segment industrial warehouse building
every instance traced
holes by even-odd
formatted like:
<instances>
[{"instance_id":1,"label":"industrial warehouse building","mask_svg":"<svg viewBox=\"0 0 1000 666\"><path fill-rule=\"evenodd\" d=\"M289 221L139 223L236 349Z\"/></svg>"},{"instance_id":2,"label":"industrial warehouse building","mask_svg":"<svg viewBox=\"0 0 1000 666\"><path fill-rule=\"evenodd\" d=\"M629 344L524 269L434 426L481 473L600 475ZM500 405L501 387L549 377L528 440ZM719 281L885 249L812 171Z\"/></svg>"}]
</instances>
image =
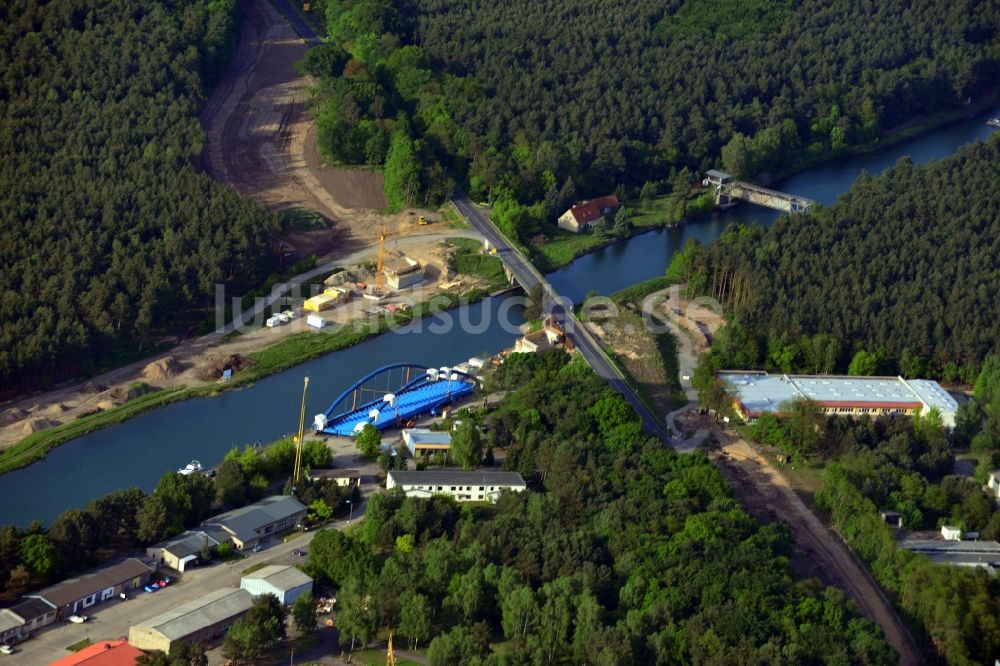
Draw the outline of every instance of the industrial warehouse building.
<instances>
[{"instance_id":1,"label":"industrial warehouse building","mask_svg":"<svg viewBox=\"0 0 1000 666\"><path fill-rule=\"evenodd\" d=\"M403 429L402 434L405 444L411 455L415 457L419 454L428 454L440 451L448 452L451 447L451 436L450 432L435 431L425 428Z\"/></svg>"},{"instance_id":2,"label":"industrial warehouse building","mask_svg":"<svg viewBox=\"0 0 1000 666\"><path fill-rule=\"evenodd\" d=\"M168 655L183 643L197 643L209 641L223 635L234 621L246 614L253 604L253 597L247 590L228 588L219 589L131 627L128 638L130 644L140 649L162 651Z\"/></svg>"},{"instance_id":3,"label":"industrial warehouse building","mask_svg":"<svg viewBox=\"0 0 1000 666\"><path fill-rule=\"evenodd\" d=\"M269 535L289 530L304 519L308 509L293 497L284 495L275 495L263 499L253 504L218 515L203 522L199 529L219 543L230 542L238 549L253 548Z\"/></svg>"},{"instance_id":4,"label":"industrial warehouse building","mask_svg":"<svg viewBox=\"0 0 1000 666\"><path fill-rule=\"evenodd\" d=\"M825 413L843 416L873 416L903 414L907 415L926 414L932 409L937 409L948 429L954 427L958 403L936 381L919 379L907 380L900 377L867 377L820 375L812 376L790 375L772 375L765 372L724 371L718 374L733 395L735 409L743 419L749 422L766 413L779 414L783 404L796 399L809 399L817 403Z\"/></svg>"},{"instance_id":5,"label":"industrial warehouse building","mask_svg":"<svg viewBox=\"0 0 1000 666\"><path fill-rule=\"evenodd\" d=\"M213 548L219 544L216 540L204 532L190 531L173 538L149 547L146 552L147 556L154 561L183 573L187 567L199 563L201 552L204 547Z\"/></svg>"},{"instance_id":6,"label":"industrial warehouse building","mask_svg":"<svg viewBox=\"0 0 1000 666\"><path fill-rule=\"evenodd\" d=\"M242 577L240 587L255 596L270 594L274 594L283 605L291 605L301 594L312 590L313 579L302 571L292 566L282 565L269 565Z\"/></svg>"},{"instance_id":7,"label":"industrial warehouse building","mask_svg":"<svg viewBox=\"0 0 1000 666\"><path fill-rule=\"evenodd\" d=\"M502 491L522 492L527 489L523 478L517 472L485 471L464 472L460 471L436 470L432 471L389 471L387 478L387 490L400 486L407 497L430 497L434 495L450 495L458 501L480 501L495 502Z\"/></svg>"},{"instance_id":8,"label":"industrial warehouse building","mask_svg":"<svg viewBox=\"0 0 1000 666\"><path fill-rule=\"evenodd\" d=\"M33 631L51 624L55 621L57 612L55 607L50 603L36 596L30 596L19 599L14 605L0 611L0 642L10 644L16 643L28 639Z\"/></svg>"},{"instance_id":9,"label":"industrial warehouse building","mask_svg":"<svg viewBox=\"0 0 1000 666\"><path fill-rule=\"evenodd\" d=\"M33 596L43 599L56 608L56 619L63 619L96 604L142 587L147 584L156 568L154 564L135 558L130 558L118 563L104 567L78 577L69 579L44 589Z\"/></svg>"},{"instance_id":10,"label":"industrial warehouse building","mask_svg":"<svg viewBox=\"0 0 1000 666\"><path fill-rule=\"evenodd\" d=\"M899 543L902 548L924 555L937 564L956 566L975 567L983 568L994 575L1000 568L1000 543L993 541L973 541L949 539L936 539L906 538Z\"/></svg>"}]
</instances>

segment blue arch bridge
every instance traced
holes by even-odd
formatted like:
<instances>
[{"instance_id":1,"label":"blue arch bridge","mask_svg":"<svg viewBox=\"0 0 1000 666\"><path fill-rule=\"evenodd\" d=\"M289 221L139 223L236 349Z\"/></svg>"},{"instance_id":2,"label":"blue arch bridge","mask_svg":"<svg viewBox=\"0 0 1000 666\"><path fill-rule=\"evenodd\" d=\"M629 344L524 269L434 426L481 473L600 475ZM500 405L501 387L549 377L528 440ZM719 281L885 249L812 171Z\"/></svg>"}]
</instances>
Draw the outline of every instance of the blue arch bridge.
<instances>
[{"instance_id":1,"label":"blue arch bridge","mask_svg":"<svg viewBox=\"0 0 1000 666\"><path fill-rule=\"evenodd\" d=\"M425 414L437 415L441 407L472 394L476 385L476 378L467 372L449 367L435 368L405 363L386 365L368 374L338 396L326 411L315 416L312 428L318 433L342 436L353 436L369 423L382 430L406 426L412 419Z\"/></svg>"}]
</instances>

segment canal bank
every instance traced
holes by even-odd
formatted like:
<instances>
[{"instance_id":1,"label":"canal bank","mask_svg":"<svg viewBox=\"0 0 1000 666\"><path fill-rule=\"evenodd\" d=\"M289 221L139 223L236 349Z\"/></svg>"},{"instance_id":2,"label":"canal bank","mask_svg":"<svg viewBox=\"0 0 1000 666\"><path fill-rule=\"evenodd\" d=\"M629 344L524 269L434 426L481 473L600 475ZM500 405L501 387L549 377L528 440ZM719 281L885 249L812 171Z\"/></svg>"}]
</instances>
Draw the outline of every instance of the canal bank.
<instances>
[{"instance_id":1,"label":"canal bank","mask_svg":"<svg viewBox=\"0 0 1000 666\"><path fill-rule=\"evenodd\" d=\"M0 523L26 524L36 518L48 523L64 509L83 505L92 498L123 486L136 485L150 490L161 474L195 458L214 466L232 446L276 439L295 429L302 376L308 371L311 379L310 415L324 409L327 401L369 370L392 362L405 361L430 365L449 365L483 353L493 353L511 344L518 334L495 325L501 306L513 300L501 297L458 309L456 319L465 319L466 327L456 324L447 330L428 320L420 332L389 333L272 376L240 390L228 392L216 398L199 398L170 405L66 443L29 467L0 476L0 491L7 501L0 513ZM710 243L732 222L772 224L780 215L776 212L744 205L688 225L652 231L584 256L547 277L557 292L579 302L591 291L606 295L663 273L673 255L691 238ZM818 166L775 184L782 189L829 205L850 186L862 170L874 175L891 166L903 155L918 163L950 155L961 145L990 135L985 115L892 146L890 150L847 158ZM518 311L507 306L507 315Z\"/></svg>"}]
</instances>

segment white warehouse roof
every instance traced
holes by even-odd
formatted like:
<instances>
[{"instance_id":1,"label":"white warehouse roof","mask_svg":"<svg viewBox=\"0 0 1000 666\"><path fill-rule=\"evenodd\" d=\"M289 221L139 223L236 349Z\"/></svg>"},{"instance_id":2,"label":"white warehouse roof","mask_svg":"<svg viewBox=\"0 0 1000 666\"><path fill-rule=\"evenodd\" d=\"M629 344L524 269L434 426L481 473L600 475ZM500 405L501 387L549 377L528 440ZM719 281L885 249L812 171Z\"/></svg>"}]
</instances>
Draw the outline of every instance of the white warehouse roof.
<instances>
[{"instance_id":1,"label":"white warehouse roof","mask_svg":"<svg viewBox=\"0 0 1000 666\"><path fill-rule=\"evenodd\" d=\"M241 582L255 580L263 581L274 588L287 592L302 586L312 584L313 579L296 567L283 565L269 565L251 573L244 575Z\"/></svg>"},{"instance_id":2,"label":"white warehouse roof","mask_svg":"<svg viewBox=\"0 0 1000 666\"><path fill-rule=\"evenodd\" d=\"M914 409L924 414L934 407L939 411L946 426L953 427L958 404L936 381L921 379L907 380L900 377L865 377L826 375L773 375L763 372L724 371L718 374L740 401L747 414L755 416L765 413L777 413L782 403L797 398L808 398L827 408L843 407L909 410Z\"/></svg>"}]
</instances>

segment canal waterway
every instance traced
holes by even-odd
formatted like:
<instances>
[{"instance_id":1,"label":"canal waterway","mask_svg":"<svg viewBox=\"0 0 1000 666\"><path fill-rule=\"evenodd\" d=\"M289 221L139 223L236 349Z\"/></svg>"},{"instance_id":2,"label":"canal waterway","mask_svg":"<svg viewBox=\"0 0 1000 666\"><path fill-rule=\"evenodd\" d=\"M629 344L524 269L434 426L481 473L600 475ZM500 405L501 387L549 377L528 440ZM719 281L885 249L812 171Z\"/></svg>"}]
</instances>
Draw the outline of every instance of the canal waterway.
<instances>
[{"instance_id":1,"label":"canal waterway","mask_svg":"<svg viewBox=\"0 0 1000 666\"><path fill-rule=\"evenodd\" d=\"M116 489L134 485L149 491L164 472L198 459L206 466L216 465L230 448L258 441L269 442L296 430L303 376L311 376L307 417L324 410L334 397L371 370L390 363L403 361L432 366L450 365L510 346L517 335L512 327L499 324L502 318L516 325L521 321L519 309L510 297L488 299L447 314L457 323L447 328L439 319L407 333L388 333L351 348L339 351L215 398L198 398L170 405L63 444L38 463L0 476L0 525L10 523L25 525L36 518L47 524L65 509L84 506L89 500ZM547 276L557 292L579 302L591 291L606 295L636 283L663 274L673 254L691 238L710 243L732 222L772 224L780 213L745 204L671 229L654 230L592 253ZM984 124L988 113L866 155L845 158L809 169L771 186L828 205L846 192L862 170L876 176L905 155L918 164L953 154L959 146L988 136L993 130ZM461 316L472 326L456 325Z\"/></svg>"},{"instance_id":2,"label":"canal waterway","mask_svg":"<svg viewBox=\"0 0 1000 666\"><path fill-rule=\"evenodd\" d=\"M579 258L569 265L548 275L548 280L556 292L579 303L593 290L605 296L650 278L663 275L673 255L692 237L706 244L718 237L728 225L735 222L771 225L781 216L781 212L743 203L736 207L667 229L662 228L638 235L625 242L611 245ZM811 199L828 206L847 191L863 170L874 177L893 165L905 155L917 164L949 156L961 146L987 137L996 130L984 124L988 118L997 115L995 111L966 120L868 154L843 158L811 168L786 179L770 184L771 188Z\"/></svg>"}]
</instances>

